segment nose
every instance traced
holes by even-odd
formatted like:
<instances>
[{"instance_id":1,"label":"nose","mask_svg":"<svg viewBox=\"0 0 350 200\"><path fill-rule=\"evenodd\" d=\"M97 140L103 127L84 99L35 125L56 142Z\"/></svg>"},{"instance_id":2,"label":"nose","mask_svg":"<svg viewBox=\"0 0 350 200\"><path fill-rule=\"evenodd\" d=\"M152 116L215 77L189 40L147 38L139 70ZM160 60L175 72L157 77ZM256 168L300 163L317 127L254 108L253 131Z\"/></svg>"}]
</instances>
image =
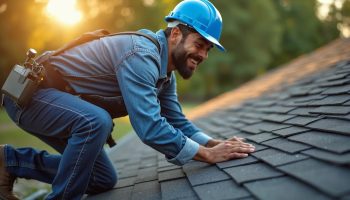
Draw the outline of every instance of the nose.
<instances>
[{"instance_id":1,"label":"nose","mask_svg":"<svg viewBox=\"0 0 350 200\"><path fill-rule=\"evenodd\" d=\"M208 50L204 49L202 49L199 51L199 55L202 59L203 60L207 59L208 57Z\"/></svg>"}]
</instances>

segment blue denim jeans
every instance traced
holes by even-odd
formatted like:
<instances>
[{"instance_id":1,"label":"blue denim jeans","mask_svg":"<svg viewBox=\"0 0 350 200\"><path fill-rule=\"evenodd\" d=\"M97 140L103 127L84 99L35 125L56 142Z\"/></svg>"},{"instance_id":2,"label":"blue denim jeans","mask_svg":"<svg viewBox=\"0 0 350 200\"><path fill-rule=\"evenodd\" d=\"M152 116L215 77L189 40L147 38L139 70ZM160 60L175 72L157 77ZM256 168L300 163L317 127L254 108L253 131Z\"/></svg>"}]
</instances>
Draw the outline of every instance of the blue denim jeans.
<instances>
[{"instance_id":1,"label":"blue denim jeans","mask_svg":"<svg viewBox=\"0 0 350 200\"><path fill-rule=\"evenodd\" d=\"M6 145L5 150L6 166L9 173L22 178L33 179L52 184L52 193L49 194L48 199L81 199L84 193L91 194L99 193L110 189L116 184L117 176L114 167L103 149L105 142L113 127L112 119L106 111L73 95L49 88L50 89L40 89L34 94L32 102L27 106L23 108L19 106L9 98L5 96L4 105L8 114L19 127L50 145L60 153L59 155L50 154L45 151L40 151L33 148L14 148L10 145Z\"/></svg>"}]
</instances>

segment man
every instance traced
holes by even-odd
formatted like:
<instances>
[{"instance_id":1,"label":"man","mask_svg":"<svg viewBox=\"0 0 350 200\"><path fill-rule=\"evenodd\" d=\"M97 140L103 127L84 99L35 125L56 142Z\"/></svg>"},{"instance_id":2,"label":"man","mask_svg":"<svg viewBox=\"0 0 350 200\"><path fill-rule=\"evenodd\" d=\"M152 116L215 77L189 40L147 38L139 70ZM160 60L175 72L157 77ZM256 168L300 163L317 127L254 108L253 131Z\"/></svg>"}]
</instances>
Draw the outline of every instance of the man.
<instances>
[{"instance_id":1,"label":"man","mask_svg":"<svg viewBox=\"0 0 350 200\"><path fill-rule=\"evenodd\" d=\"M103 146L113 127L112 118L128 114L135 131L142 141L165 155L168 161L181 166L192 159L212 163L244 157L255 150L253 146L244 142L239 137L225 141L212 139L187 120L183 114L177 98L176 90L175 69L185 79L189 79L202 61L207 59L209 51L214 45L224 51L224 47L219 42L222 26L222 20L220 14L214 6L206 0L186 0L179 3L165 19L168 23L168 28L154 33L145 29L140 31L156 39L161 49L146 37L135 35L122 35L106 37L77 46L49 59L50 65L45 67L47 71L50 66L58 71L63 80L68 83L70 90L61 89L45 84L35 93L29 105L21 107L5 96L4 105L9 115L19 127L36 136L57 150L61 155L56 155L30 148L15 148L9 145L3 145L0 149L0 198L17 199L12 192L13 182L16 177L34 179L52 184L52 191L47 199L80 199L83 194L96 194L112 188L117 183L117 175L103 148ZM50 75L45 79L50 80Z\"/></svg>"}]
</instances>

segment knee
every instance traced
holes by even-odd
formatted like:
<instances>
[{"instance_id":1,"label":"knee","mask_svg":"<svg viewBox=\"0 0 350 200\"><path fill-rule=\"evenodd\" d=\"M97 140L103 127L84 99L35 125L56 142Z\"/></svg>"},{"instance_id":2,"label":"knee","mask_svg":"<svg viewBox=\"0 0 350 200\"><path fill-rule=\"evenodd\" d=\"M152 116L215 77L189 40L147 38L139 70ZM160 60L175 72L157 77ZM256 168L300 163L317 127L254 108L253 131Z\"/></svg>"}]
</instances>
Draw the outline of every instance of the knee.
<instances>
[{"instance_id":1,"label":"knee","mask_svg":"<svg viewBox=\"0 0 350 200\"><path fill-rule=\"evenodd\" d=\"M103 110L103 112L99 112L98 114L94 116L93 121L93 126L99 130L108 134L106 135L108 135L112 132L113 126L112 118L110 116L107 112Z\"/></svg>"},{"instance_id":2,"label":"knee","mask_svg":"<svg viewBox=\"0 0 350 200\"><path fill-rule=\"evenodd\" d=\"M108 175L107 172L101 177L102 173L101 175L100 173L98 177L93 177L90 182L88 189L86 193L91 195L100 193L113 189L114 187L117 183L118 178L116 172L114 171L108 171Z\"/></svg>"}]
</instances>

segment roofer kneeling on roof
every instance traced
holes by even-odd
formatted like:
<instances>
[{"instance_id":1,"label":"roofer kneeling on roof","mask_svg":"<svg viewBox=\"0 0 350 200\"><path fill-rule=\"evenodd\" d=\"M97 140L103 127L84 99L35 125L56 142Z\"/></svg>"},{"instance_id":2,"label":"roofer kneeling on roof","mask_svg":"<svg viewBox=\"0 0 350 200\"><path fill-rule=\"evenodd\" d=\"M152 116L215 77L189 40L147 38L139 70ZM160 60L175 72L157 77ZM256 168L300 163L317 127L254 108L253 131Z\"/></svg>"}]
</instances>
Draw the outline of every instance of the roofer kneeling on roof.
<instances>
[{"instance_id":1,"label":"roofer kneeling on roof","mask_svg":"<svg viewBox=\"0 0 350 200\"><path fill-rule=\"evenodd\" d=\"M46 199L81 199L84 194L97 194L113 188L117 181L117 174L103 147L113 128L112 118L129 115L133 128L143 142L165 155L168 161L181 166L192 159L212 163L245 157L255 150L253 146L235 137L225 141L211 138L185 118L177 98L176 88L175 69L185 79L189 79L202 61L208 58L208 52L214 46L225 52L224 47L219 43L222 27L222 19L218 10L208 0L186 0L179 3L165 19L168 23L168 27L155 33L148 30L140 30L140 34L125 34L103 37L74 46L56 54L51 52L39 56L37 60L39 64L45 55L50 55L43 64L46 75L28 104L20 105L6 94L4 100L4 107L14 122L24 130L41 139L58 151L60 156L31 148L15 148L9 145L1 145L0 150L0 198L17 199L12 190L14 179L18 177L37 180L52 184L52 191Z\"/></svg>"}]
</instances>

